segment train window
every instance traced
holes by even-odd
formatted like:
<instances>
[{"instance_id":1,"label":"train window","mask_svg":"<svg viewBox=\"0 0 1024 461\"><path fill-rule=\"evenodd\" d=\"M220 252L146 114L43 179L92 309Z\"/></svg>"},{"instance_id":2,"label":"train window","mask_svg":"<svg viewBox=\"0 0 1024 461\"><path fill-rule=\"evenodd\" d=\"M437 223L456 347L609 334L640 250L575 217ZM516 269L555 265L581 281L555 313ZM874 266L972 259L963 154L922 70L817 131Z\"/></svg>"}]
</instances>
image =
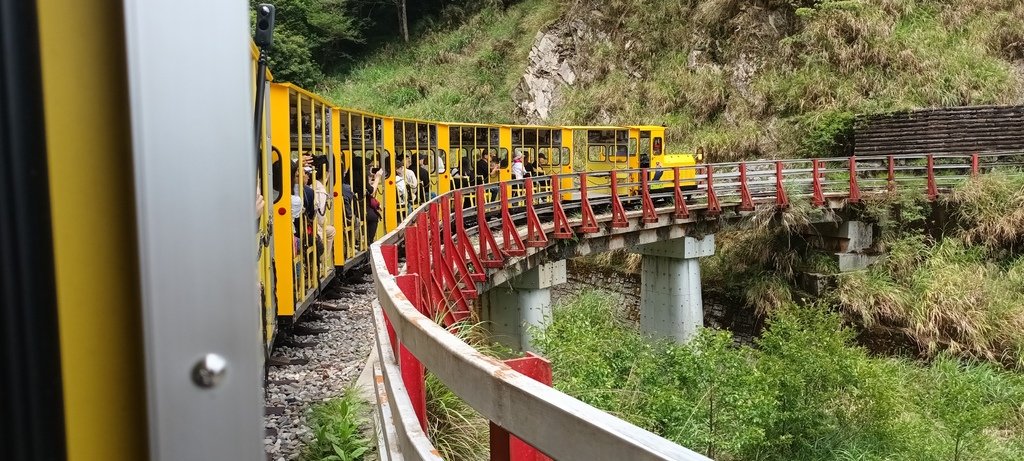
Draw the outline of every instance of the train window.
<instances>
[{"instance_id":1,"label":"train window","mask_svg":"<svg viewBox=\"0 0 1024 461\"><path fill-rule=\"evenodd\" d=\"M539 130L538 135L537 144L540 146L550 146L552 143L552 130Z\"/></svg>"},{"instance_id":2,"label":"train window","mask_svg":"<svg viewBox=\"0 0 1024 461\"><path fill-rule=\"evenodd\" d=\"M589 146L588 151L588 161L593 162L603 162L607 161L607 157L605 151L605 146Z\"/></svg>"},{"instance_id":3,"label":"train window","mask_svg":"<svg viewBox=\"0 0 1024 461\"><path fill-rule=\"evenodd\" d=\"M391 178L391 153L386 148L378 157L378 163L383 170L382 178Z\"/></svg>"},{"instance_id":4,"label":"train window","mask_svg":"<svg viewBox=\"0 0 1024 461\"><path fill-rule=\"evenodd\" d=\"M626 145L622 144L615 146L614 156L616 161L621 161L626 159L629 153L629 150Z\"/></svg>"},{"instance_id":5,"label":"train window","mask_svg":"<svg viewBox=\"0 0 1024 461\"><path fill-rule=\"evenodd\" d=\"M448 154L442 149L436 149L436 167L435 171L439 174L444 173L447 169L447 164L446 159L448 158Z\"/></svg>"},{"instance_id":6,"label":"train window","mask_svg":"<svg viewBox=\"0 0 1024 461\"><path fill-rule=\"evenodd\" d=\"M536 163L535 149L531 147L515 148L514 150L514 154L522 153L525 163ZM543 151L543 149L540 150Z\"/></svg>"},{"instance_id":7,"label":"train window","mask_svg":"<svg viewBox=\"0 0 1024 461\"><path fill-rule=\"evenodd\" d=\"M628 139L629 139L629 135L628 130L617 130L614 132L615 136L615 144L626 144Z\"/></svg>"},{"instance_id":8,"label":"train window","mask_svg":"<svg viewBox=\"0 0 1024 461\"><path fill-rule=\"evenodd\" d=\"M523 144L530 145L536 145L538 141L538 133L536 129L529 129L524 131L523 140Z\"/></svg>"},{"instance_id":9,"label":"train window","mask_svg":"<svg viewBox=\"0 0 1024 461\"><path fill-rule=\"evenodd\" d=\"M663 148L662 147L663 138L659 137L655 137L653 143L653 151L655 156L662 155Z\"/></svg>"},{"instance_id":10,"label":"train window","mask_svg":"<svg viewBox=\"0 0 1024 461\"><path fill-rule=\"evenodd\" d=\"M355 159L349 160L348 159L352 158L346 150L342 150L340 154L340 162L339 167L335 169L335 174L333 178L336 184L341 184L343 181L343 179L348 172L351 167L350 162Z\"/></svg>"},{"instance_id":11,"label":"train window","mask_svg":"<svg viewBox=\"0 0 1024 461\"><path fill-rule=\"evenodd\" d=\"M571 152L570 148L566 147L561 147L561 166L567 166L571 164Z\"/></svg>"},{"instance_id":12,"label":"train window","mask_svg":"<svg viewBox=\"0 0 1024 461\"><path fill-rule=\"evenodd\" d=\"M271 203L277 203L280 199L282 195L283 185L282 186L283 178L283 164L280 152L276 147L272 147L272 163L271 178L272 196Z\"/></svg>"},{"instance_id":13,"label":"train window","mask_svg":"<svg viewBox=\"0 0 1024 461\"><path fill-rule=\"evenodd\" d=\"M500 168L507 168L509 165L509 152L507 148L500 148L498 152L498 157L497 157L499 164ZM490 151L493 155L495 150L494 148L491 148Z\"/></svg>"},{"instance_id":14,"label":"train window","mask_svg":"<svg viewBox=\"0 0 1024 461\"><path fill-rule=\"evenodd\" d=\"M649 137L645 137L641 135L640 143L639 156L639 165L641 168L653 166L651 157L650 153L651 141Z\"/></svg>"},{"instance_id":15,"label":"train window","mask_svg":"<svg viewBox=\"0 0 1024 461\"><path fill-rule=\"evenodd\" d=\"M449 160L449 164L452 165L453 170L460 167L464 158L467 158L466 150L458 147L452 147L449 152L450 155Z\"/></svg>"}]
</instances>

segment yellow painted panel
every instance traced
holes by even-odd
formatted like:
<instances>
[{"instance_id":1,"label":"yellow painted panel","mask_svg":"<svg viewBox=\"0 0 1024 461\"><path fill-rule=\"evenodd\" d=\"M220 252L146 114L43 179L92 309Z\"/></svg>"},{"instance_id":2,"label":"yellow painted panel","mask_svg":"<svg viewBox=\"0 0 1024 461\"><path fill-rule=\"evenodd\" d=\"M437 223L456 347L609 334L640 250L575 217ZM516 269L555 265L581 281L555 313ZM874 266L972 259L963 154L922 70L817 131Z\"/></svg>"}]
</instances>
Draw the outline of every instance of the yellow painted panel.
<instances>
[{"instance_id":1,"label":"yellow painted panel","mask_svg":"<svg viewBox=\"0 0 1024 461\"><path fill-rule=\"evenodd\" d=\"M272 157L272 162L276 162L281 181L281 194L271 207L274 230L274 261L277 274L276 285L278 316L292 316L295 311L293 252L294 247L290 201L292 186L292 176L290 170L290 158L289 89L286 85L271 84L270 90L269 113L271 120L271 136L272 144L280 153L280 157Z\"/></svg>"},{"instance_id":2,"label":"yellow painted panel","mask_svg":"<svg viewBox=\"0 0 1024 461\"><path fill-rule=\"evenodd\" d=\"M450 149L450 131L448 125L438 124L436 126L437 139L436 142L437 149L444 152L445 167L439 178L438 193L443 194L451 191L451 174L452 168L456 165L452 165L449 159L451 154Z\"/></svg>"},{"instance_id":3,"label":"yellow painted panel","mask_svg":"<svg viewBox=\"0 0 1024 461\"><path fill-rule=\"evenodd\" d=\"M348 168L350 159L343 159L342 154L341 111L334 106L331 110L331 143L335 166L332 190L332 196L328 200L334 200L333 211L333 225L336 231L334 243L334 264L339 267L343 266L345 262L346 239L345 224L345 211L341 186L344 173L343 164ZM345 137L349 137L346 132Z\"/></svg>"},{"instance_id":4,"label":"yellow painted panel","mask_svg":"<svg viewBox=\"0 0 1024 461\"><path fill-rule=\"evenodd\" d=\"M145 390L134 228L131 154L121 1L75 2L40 0L38 6L49 172L68 457L72 461L142 460L147 458L147 432Z\"/></svg>"},{"instance_id":5,"label":"yellow painted panel","mask_svg":"<svg viewBox=\"0 0 1024 461\"><path fill-rule=\"evenodd\" d=\"M395 181L396 175L400 170L395 162L396 148L396 142L394 136L394 118L387 117L383 119L382 140L382 145L385 152L381 155L387 155L390 157L387 161L390 166L390 176L383 178L383 175L377 191L378 198L381 202L384 209L384 224L382 232L386 233L396 228L398 223L397 202L397 197ZM383 192L383 200L380 199Z\"/></svg>"}]
</instances>

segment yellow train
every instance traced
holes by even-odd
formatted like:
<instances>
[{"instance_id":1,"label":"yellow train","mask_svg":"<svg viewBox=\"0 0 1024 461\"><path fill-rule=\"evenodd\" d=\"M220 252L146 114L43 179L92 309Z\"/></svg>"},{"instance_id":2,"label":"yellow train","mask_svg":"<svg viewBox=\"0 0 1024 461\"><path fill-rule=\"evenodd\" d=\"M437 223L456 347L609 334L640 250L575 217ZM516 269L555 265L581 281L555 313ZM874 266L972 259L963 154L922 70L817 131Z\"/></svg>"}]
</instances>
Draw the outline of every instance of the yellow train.
<instances>
[{"instance_id":1,"label":"yellow train","mask_svg":"<svg viewBox=\"0 0 1024 461\"><path fill-rule=\"evenodd\" d=\"M274 81L258 48L249 39L244 3L183 0L174 2L37 0L0 6L0 80L0 160L0 180L6 191L0 228L2 300L3 419L11 442L4 449L14 459L254 459L262 457L260 377L264 355L272 349L278 325L296 321L335 276L360 265L370 243L398 225L411 209L448 190L511 178L518 158L536 175L693 163L691 158L665 155L664 127L568 127L439 122L386 116L338 106L321 96L291 84ZM184 11L203 11L201 20L191 21L185 34L174 17Z\"/></svg>"}]
</instances>

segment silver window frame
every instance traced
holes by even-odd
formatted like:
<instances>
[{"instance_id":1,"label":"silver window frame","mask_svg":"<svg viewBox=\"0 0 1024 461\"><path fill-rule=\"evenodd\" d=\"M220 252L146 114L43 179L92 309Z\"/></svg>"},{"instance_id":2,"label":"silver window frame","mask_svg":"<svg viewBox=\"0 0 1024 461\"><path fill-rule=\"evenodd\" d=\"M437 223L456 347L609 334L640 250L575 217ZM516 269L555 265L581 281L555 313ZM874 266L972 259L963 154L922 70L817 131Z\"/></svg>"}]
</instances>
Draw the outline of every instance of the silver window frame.
<instances>
[{"instance_id":1,"label":"silver window frame","mask_svg":"<svg viewBox=\"0 0 1024 461\"><path fill-rule=\"evenodd\" d=\"M124 0L124 13L139 256L150 460L222 459L227 460L263 459L261 323L256 280L255 185L248 5L245 1L156 0ZM208 354L216 354L226 361L225 372L213 387L201 387L193 377L194 366Z\"/></svg>"}]
</instances>

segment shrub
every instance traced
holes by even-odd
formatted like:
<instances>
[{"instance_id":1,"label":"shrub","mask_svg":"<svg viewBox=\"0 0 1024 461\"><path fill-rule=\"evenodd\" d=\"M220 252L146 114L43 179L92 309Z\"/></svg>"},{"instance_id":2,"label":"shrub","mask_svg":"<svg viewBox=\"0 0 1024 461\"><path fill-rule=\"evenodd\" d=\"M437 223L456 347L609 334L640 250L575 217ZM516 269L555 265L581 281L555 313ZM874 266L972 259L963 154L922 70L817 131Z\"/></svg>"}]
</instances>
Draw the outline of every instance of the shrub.
<instances>
[{"instance_id":1,"label":"shrub","mask_svg":"<svg viewBox=\"0 0 1024 461\"><path fill-rule=\"evenodd\" d=\"M964 238L968 243L985 245L990 248L1007 247L1011 252L1024 238L1024 173L994 172L989 174L981 175L957 187L954 193L943 199L953 206L955 215L965 227Z\"/></svg>"}]
</instances>

